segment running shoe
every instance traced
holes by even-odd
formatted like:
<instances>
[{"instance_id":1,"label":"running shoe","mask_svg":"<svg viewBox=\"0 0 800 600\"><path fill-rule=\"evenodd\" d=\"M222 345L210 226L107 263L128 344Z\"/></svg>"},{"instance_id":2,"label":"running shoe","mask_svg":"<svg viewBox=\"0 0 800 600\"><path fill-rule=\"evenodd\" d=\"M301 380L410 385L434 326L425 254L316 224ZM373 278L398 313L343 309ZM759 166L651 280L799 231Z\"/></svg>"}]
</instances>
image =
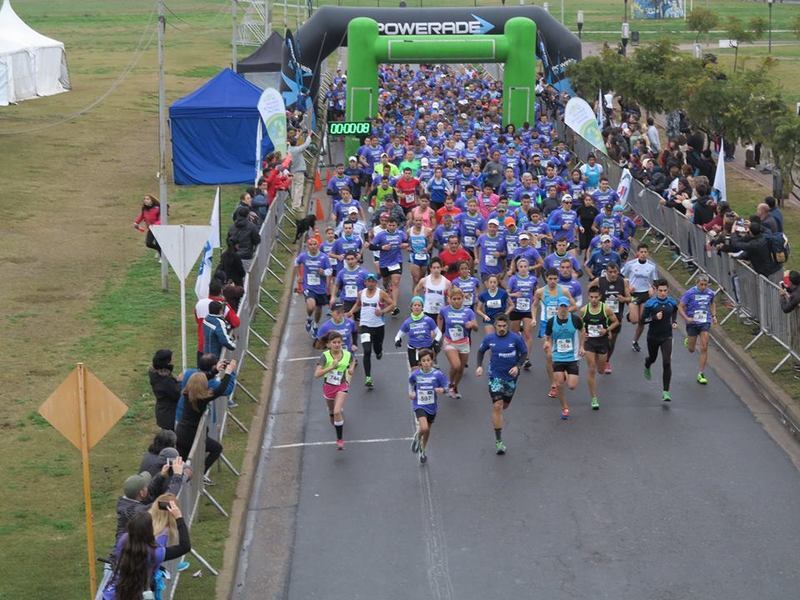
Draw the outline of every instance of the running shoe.
<instances>
[{"instance_id":1,"label":"running shoe","mask_svg":"<svg viewBox=\"0 0 800 600\"><path fill-rule=\"evenodd\" d=\"M662 396L662 400L665 402L670 402L671 400L671 395L669 391L663 391Z\"/></svg>"},{"instance_id":2,"label":"running shoe","mask_svg":"<svg viewBox=\"0 0 800 600\"><path fill-rule=\"evenodd\" d=\"M532 366L530 360L526 360L523 365L523 368L526 370L530 370Z\"/></svg>"},{"instance_id":3,"label":"running shoe","mask_svg":"<svg viewBox=\"0 0 800 600\"><path fill-rule=\"evenodd\" d=\"M376 352L375 351L375 356L377 360L381 360L383 354L381 351L380 353Z\"/></svg>"},{"instance_id":4,"label":"running shoe","mask_svg":"<svg viewBox=\"0 0 800 600\"><path fill-rule=\"evenodd\" d=\"M551 385L548 395L551 398L557 398L557 387L553 385Z\"/></svg>"},{"instance_id":5,"label":"running shoe","mask_svg":"<svg viewBox=\"0 0 800 600\"><path fill-rule=\"evenodd\" d=\"M591 406L592 410L599 410L600 406L599 401L597 397L592 397L591 402Z\"/></svg>"},{"instance_id":6,"label":"running shoe","mask_svg":"<svg viewBox=\"0 0 800 600\"><path fill-rule=\"evenodd\" d=\"M613 370L610 362L606 362L604 373L607 374L612 374Z\"/></svg>"},{"instance_id":7,"label":"running shoe","mask_svg":"<svg viewBox=\"0 0 800 600\"><path fill-rule=\"evenodd\" d=\"M633 351L638 352L642 351L641 350L641 348L638 342L637 341L633 341L632 343L632 347Z\"/></svg>"},{"instance_id":8,"label":"running shoe","mask_svg":"<svg viewBox=\"0 0 800 600\"><path fill-rule=\"evenodd\" d=\"M651 370L649 367L645 367L644 370L644 376L646 380L651 380L652 376Z\"/></svg>"},{"instance_id":9,"label":"running shoe","mask_svg":"<svg viewBox=\"0 0 800 600\"><path fill-rule=\"evenodd\" d=\"M684 347L688 348L688 337L684 337L683 343Z\"/></svg>"},{"instance_id":10,"label":"running shoe","mask_svg":"<svg viewBox=\"0 0 800 600\"><path fill-rule=\"evenodd\" d=\"M177 566L177 570L178 572L182 572L186 570L190 567L190 563L187 561L183 560L179 562Z\"/></svg>"},{"instance_id":11,"label":"running shoe","mask_svg":"<svg viewBox=\"0 0 800 600\"><path fill-rule=\"evenodd\" d=\"M411 445L411 449L412 453L417 453L419 450L420 446L419 431L416 431L413 437Z\"/></svg>"},{"instance_id":12,"label":"running shoe","mask_svg":"<svg viewBox=\"0 0 800 600\"><path fill-rule=\"evenodd\" d=\"M458 386L453 386L455 394L455 399L462 399L462 396L457 387Z\"/></svg>"},{"instance_id":13,"label":"running shoe","mask_svg":"<svg viewBox=\"0 0 800 600\"><path fill-rule=\"evenodd\" d=\"M318 331L318 326L316 323L312 323L310 332L309 332L312 339L316 339L316 338Z\"/></svg>"},{"instance_id":14,"label":"running shoe","mask_svg":"<svg viewBox=\"0 0 800 600\"><path fill-rule=\"evenodd\" d=\"M400 314L400 309L399 307L395 307L391 313L391 316L396 316Z\"/></svg>"},{"instance_id":15,"label":"running shoe","mask_svg":"<svg viewBox=\"0 0 800 600\"><path fill-rule=\"evenodd\" d=\"M448 387L447 393L448 397L452 399L456 399L455 385L451 384Z\"/></svg>"},{"instance_id":16,"label":"running shoe","mask_svg":"<svg viewBox=\"0 0 800 600\"><path fill-rule=\"evenodd\" d=\"M344 442L342 439L338 439L337 441L336 439L336 446L338 451L344 450Z\"/></svg>"},{"instance_id":17,"label":"running shoe","mask_svg":"<svg viewBox=\"0 0 800 600\"><path fill-rule=\"evenodd\" d=\"M312 322L309 318L309 320L307 320L305 324L305 328L306 332L310 334L312 327Z\"/></svg>"},{"instance_id":18,"label":"running shoe","mask_svg":"<svg viewBox=\"0 0 800 600\"><path fill-rule=\"evenodd\" d=\"M702 372L698 374L696 379L699 384L706 385L708 382L708 380Z\"/></svg>"},{"instance_id":19,"label":"running shoe","mask_svg":"<svg viewBox=\"0 0 800 600\"><path fill-rule=\"evenodd\" d=\"M568 408L566 408L561 411L561 417L560 415L561 420L565 420L569 419L569 417L570 413Z\"/></svg>"},{"instance_id":20,"label":"running shoe","mask_svg":"<svg viewBox=\"0 0 800 600\"><path fill-rule=\"evenodd\" d=\"M367 376L365 379L365 387L370 388L368 389L373 389L374 385L372 376Z\"/></svg>"},{"instance_id":21,"label":"running shoe","mask_svg":"<svg viewBox=\"0 0 800 600\"><path fill-rule=\"evenodd\" d=\"M496 443L496 454L499 455L503 455L505 454L507 449L505 445L502 441L503 440L497 440Z\"/></svg>"},{"instance_id":22,"label":"running shoe","mask_svg":"<svg viewBox=\"0 0 800 600\"><path fill-rule=\"evenodd\" d=\"M419 455L419 462L424 465L427 461L427 456L424 450L420 450Z\"/></svg>"}]
</instances>

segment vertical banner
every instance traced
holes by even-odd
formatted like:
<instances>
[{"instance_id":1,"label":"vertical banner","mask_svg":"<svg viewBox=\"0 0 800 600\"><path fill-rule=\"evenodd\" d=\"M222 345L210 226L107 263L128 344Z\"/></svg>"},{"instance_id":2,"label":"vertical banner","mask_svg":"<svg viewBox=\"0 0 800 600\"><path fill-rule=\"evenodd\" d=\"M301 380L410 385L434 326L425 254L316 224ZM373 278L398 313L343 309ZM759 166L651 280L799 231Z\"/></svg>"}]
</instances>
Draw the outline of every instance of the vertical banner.
<instances>
[{"instance_id":1,"label":"vertical banner","mask_svg":"<svg viewBox=\"0 0 800 600\"><path fill-rule=\"evenodd\" d=\"M263 92L258 102L257 107L263 121L266 127L267 134L272 143L275 150L285 156L287 152L287 146L286 137L287 129L286 110L283 98L279 92L272 88L267 88Z\"/></svg>"},{"instance_id":2,"label":"vertical banner","mask_svg":"<svg viewBox=\"0 0 800 600\"><path fill-rule=\"evenodd\" d=\"M602 89L598 89L598 101L596 109L596 118L598 126L601 130L604 126L605 122L604 97L603 99Z\"/></svg>"},{"instance_id":3,"label":"vertical banner","mask_svg":"<svg viewBox=\"0 0 800 600\"><path fill-rule=\"evenodd\" d=\"M629 169L625 168L622 172L620 180L617 189L617 193L619 197L619 201L618 204L624 207L627 206L628 197L632 183L632 176Z\"/></svg>"},{"instance_id":4,"label":"vertical banner","mask_svg":"<svg viewBox=\"0 0 800 600\"><path fill-rule=\"evenodd\" d=\"M262 123L260 118L257 126L257 130L255 154L255 172L254 185L257 186L258 185L258 181L262 174L261 163L263 157L261 156L262 142Z\"/></svg>"},{"instance_id":5,"label":"vertical banner","mask_svg":"<svg viewBox=\"0 0 800 600\"><path fill-rule=\"evenodd\" d=\"M578 97L573 97L568 101L565 111L565 123L576 132L602 152L606 153L605 145L600 128L598 126L596 118L591 106L584 100Z\"/></svg>"},{"instance_id":6,"label":"vertical banner","mask_svg":"<svg viewBox=\"0 0 800 600\"><path fill-rule=\"evenodd\" d=\"M220 236L219 202L220 192L219 187L217 187L209 223L211 231L203 249L197 277L195 285L195 293L198 299L202 299L208 297L208 287L210 283L212 274L213 250L221 247Z\"/></svg>"},{"instance_id":7,"label":"vertical banner","mask_svg":"<svg viewBox=\"0 0 800 600\"><path fill-rule=\"evenodd\" d=\"M717 202L727 202L726 183L725 161L724 158L724 139L720 138L720 150L717 162L713 185L711 195L715 198Z\"/></svg>"}]
</instances>

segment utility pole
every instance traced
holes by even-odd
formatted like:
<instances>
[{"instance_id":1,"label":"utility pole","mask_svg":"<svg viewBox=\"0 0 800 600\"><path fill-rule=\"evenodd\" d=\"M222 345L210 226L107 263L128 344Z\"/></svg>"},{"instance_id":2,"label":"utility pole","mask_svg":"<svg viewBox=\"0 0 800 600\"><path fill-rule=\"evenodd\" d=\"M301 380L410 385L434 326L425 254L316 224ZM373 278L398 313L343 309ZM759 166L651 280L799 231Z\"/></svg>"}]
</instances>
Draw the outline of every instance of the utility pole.
<instances>
[{"instance_id":1,"label":"utility pole","mask_svg":"<svg viewBox=\"0 0 800 600\"><path fill-rule=\"evenodd\" d=\"M167 164L166 155L167 117L165 103L165 51L164 47L166 19L165 14L165 0L158 0L158 54L159 72L158 89L159 103L158 107L159 115L159 170L158 174L159 184L159 197L161 205L160 216L160 221L163 226L168 224ZM168 262L163 251L161 257L161 283L163 292L168 290Z\"/></svg>"},{"instance_id":2,"label":"utility pole","mask_svg":"<svg viewBox=\"0 0 800 600\"><path fill-rule=\"evenodd\" d=\"M232 70L236 73L238 64L237 45L237 0L231 0L232 33L231 36L232 66Z\"/></svg>"}]
</instances>

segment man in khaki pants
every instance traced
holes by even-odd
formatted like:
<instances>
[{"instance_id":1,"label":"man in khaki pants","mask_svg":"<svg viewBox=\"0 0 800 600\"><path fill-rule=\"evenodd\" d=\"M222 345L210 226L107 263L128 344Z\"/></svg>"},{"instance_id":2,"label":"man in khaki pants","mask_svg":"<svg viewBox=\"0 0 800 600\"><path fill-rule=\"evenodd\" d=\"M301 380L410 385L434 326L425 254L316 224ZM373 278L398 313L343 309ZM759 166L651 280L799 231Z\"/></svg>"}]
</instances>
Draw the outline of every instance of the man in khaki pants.
<instances>
[{"instance_id":1,"label":"man in khaki pants","mask_svg":"<svg viewBox=\"0 0 800 600\"><path fill-rule=\"evenodd\" d=\"M292 202L292 209L299 209L302 205L306 171L306 162L303 153L309 145L311 141L311 137L307 135L305 140L301 144L301 140L305 132L300 132L290 142L288 149L288 153L291 157L290 171L292 176L291 192Z\"/></svg>"}]
</instances>

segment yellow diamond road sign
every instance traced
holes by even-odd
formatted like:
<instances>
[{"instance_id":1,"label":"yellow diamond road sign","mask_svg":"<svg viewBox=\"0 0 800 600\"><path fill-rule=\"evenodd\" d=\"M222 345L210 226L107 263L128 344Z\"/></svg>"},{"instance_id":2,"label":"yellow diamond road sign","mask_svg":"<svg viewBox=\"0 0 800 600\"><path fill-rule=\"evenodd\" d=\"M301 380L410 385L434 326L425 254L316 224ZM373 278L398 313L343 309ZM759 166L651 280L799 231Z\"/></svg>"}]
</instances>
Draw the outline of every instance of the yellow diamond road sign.
<instances>
[{"instance_id":1,"label":"yellow diamond road sign","mask_svg":"<svg viewBox=\"0 0 800 600\"><path fill-rule=\"evenodd\" d=\"M85 390L88 439L88 447L91 448L98 443L128 410L127 405L118 398L94 375L88 369L84 368L85 377L84 382ZM81 449L80 400L78 368L76 368L39 408L39 413L77 448Z\"/></svg>"}]
</instances>

